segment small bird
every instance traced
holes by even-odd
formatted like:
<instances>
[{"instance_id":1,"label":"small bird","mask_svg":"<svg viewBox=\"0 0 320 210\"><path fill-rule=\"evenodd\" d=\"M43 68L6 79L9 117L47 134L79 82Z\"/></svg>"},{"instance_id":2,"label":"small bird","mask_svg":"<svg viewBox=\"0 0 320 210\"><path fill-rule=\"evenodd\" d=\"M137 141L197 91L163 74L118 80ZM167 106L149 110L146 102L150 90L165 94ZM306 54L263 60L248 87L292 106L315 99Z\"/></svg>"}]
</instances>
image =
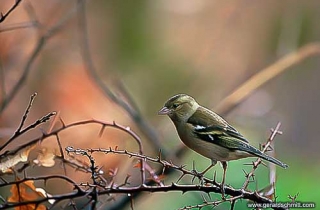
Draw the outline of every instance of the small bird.
<instances>
[{"instance_id":1,"label":"small bird","mask_svg":"<svg viewBox=\"0 0 320 210\"><path fill-rule=\"evenodd\" d=\"M225 121L222 117L210 110L198 104L194 98L185 94L179 94L170 98L159 112L160 115L168 115L173 122L180 138L184 143L187 146L196 152L210 159L211 159L211 165L200 174L204 174L219 161L221 162L224 170L222 184L222 196L224 196L224 185L227 166L227 161L250 157L258 157L285 168L289 166L276 159L263 153L259 150L249 144L248 140L242 136L239 132Z\"/></svg>"}]
</instances>

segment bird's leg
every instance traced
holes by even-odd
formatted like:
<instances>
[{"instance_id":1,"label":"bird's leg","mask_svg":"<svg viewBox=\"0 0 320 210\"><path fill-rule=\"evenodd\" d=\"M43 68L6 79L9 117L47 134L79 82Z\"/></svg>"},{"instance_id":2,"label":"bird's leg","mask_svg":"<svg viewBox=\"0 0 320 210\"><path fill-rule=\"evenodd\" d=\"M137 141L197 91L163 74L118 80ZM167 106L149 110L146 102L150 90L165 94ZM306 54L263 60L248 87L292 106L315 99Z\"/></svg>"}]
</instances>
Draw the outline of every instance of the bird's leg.
<instances>
[{"instance_id":1,"label":"bird's leg","mask_svg":"<svg viewBox=\"0 0 320 210\"><path fill-rule=\"evenodd\" d=\"M223 169L223 178L221 184L221 188L222 198L224 201L225 197L225 191L224 187L226 175L227 166L227 162L223 161L221 161L221 162Z\"/></svg>"}]
</instances>

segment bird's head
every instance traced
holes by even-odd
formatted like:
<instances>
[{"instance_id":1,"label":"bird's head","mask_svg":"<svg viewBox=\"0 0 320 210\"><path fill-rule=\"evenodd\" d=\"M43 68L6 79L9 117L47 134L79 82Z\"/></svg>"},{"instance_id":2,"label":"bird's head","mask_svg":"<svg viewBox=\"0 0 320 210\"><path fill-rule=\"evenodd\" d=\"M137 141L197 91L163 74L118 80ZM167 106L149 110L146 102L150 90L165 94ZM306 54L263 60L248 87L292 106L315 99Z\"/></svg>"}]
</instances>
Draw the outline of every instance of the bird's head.
<instances>
[{"instance_id":1,"label":"bird's head","mask_svg":"<svg viewBox=\"0 0 320 210\"><path fill-rule=\"evenodd\" d=\"M172 119L176 120L177 121L182 121L186 120L196 111L199 106L199 105L195 100L195 99L188 95L184 94L179 94L172 97L166 102L164 106L158 113L160 115L167 115Z\"/></svg>"}]
</instances>

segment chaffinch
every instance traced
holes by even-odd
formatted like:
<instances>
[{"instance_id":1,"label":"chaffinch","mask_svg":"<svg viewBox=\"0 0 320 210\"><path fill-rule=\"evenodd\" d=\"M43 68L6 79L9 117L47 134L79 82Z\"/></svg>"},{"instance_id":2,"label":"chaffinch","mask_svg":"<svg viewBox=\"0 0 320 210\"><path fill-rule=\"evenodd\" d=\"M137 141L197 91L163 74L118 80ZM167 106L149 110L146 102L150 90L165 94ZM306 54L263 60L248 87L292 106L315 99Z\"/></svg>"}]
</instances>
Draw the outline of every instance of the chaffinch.
<instances>
[{"instance_id":1,"label":"chaffinch","mask_svg":"<svg viewBox=\"0 0 320 210\"><path fill-rule=\"evenodd\" d=\"M222 182L222 186L224 184L227 165L226 161L235 160L248 157L258 157L287 169L288 165L287 165L276 159L263 153L259 150L249 144L248 140L244 137L234 128L225 121L222 117L210 110L198 104L195 99L188 95L184 94L179 94L170 98L159 112L160 115L168 115L173 122L180 138L184 143L187 146L198 153L212 160L212 163L202 174L206 172L219 161L221 162L224 170L224 174Z\"/></svg>"}]
</instances>

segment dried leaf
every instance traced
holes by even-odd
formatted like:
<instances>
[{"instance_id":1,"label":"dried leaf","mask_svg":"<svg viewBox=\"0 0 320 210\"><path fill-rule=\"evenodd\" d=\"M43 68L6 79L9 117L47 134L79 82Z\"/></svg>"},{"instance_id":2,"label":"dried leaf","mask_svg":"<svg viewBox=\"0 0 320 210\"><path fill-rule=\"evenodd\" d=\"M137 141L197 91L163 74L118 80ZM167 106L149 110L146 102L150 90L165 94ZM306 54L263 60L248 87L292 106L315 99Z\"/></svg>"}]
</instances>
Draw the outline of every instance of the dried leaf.
<instances>
[{"instance_id":1,"label":"dried leaf","mask_svg":"<svg viewBox=\"0 0 320 210\"><path fill-rule=\"evenodd\" d=\"M28 201L33 201L44 197L41 193L37 192L35 187L33 181L26 181L24 182L23 182L18 185L12 185L10 192L11 192L11 196L8 198L8 202L12 202L16 203ZM44 210L47 208L43 205L29 204L26 204L26 205L15 207L15 210L33 210L35 209L40 210Z\"/></svg>"},{"instance_id":2,"label":"dried leaf","mask_svg":"<svg viewBox=\"0 0 320 210\"><path fill-rule=\"evenodd\" d=\"M134 168L141 168L142 167L141 162L137 162L133 167Z\"/></svg>"},{"instance_id":3,"label":"dried leaf","mask_svg":"<svg viewBox=\"0 0 320 210\"><path fill-rule=\"evenodd\" d=\"M42 148L39 154L38 155L37 159L33 160L34 163L40 166L47 167L53 167L55 164L55 159L54 161L55 156L54 151L51 149L46 148Z\"/></svg>"}]
</instances>

